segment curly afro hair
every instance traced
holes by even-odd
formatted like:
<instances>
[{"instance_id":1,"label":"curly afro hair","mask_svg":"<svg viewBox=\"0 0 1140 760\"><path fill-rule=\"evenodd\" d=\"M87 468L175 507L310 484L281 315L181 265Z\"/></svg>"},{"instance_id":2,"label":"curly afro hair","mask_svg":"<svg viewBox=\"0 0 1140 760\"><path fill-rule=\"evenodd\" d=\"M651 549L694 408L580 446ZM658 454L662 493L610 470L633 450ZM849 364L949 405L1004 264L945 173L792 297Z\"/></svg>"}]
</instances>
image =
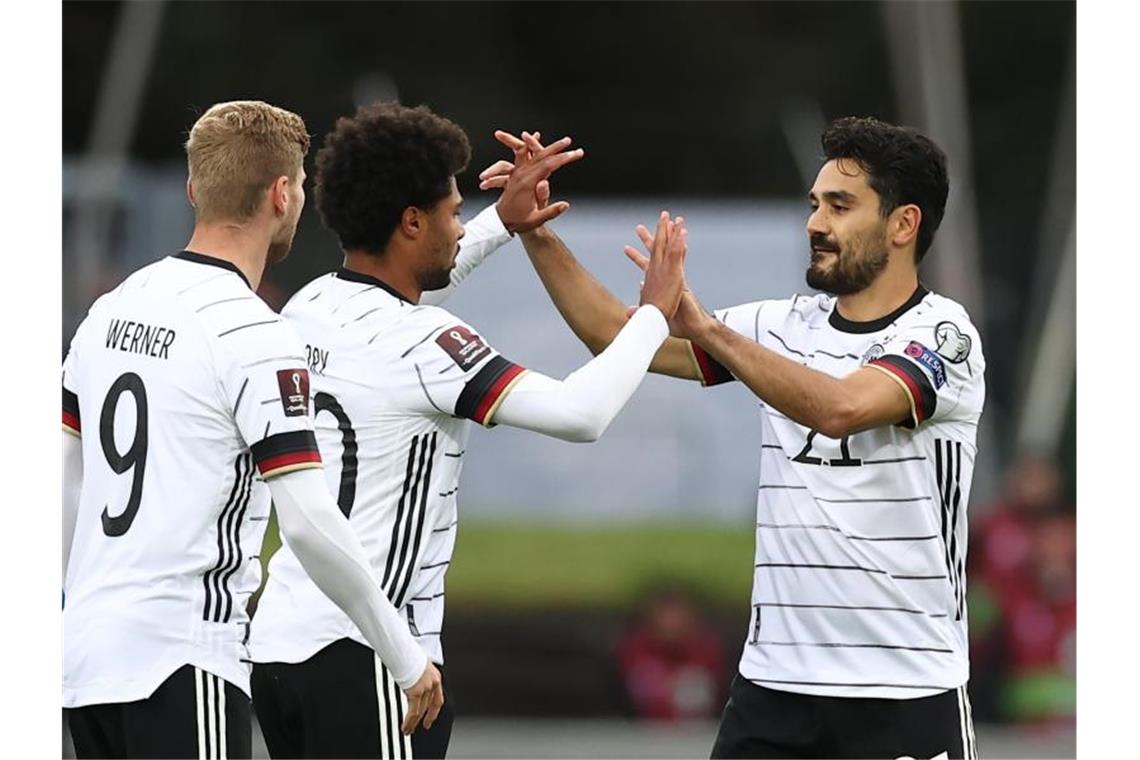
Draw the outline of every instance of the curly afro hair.
<instances>
[{"instance_id":1,"label":"curly afro hair","mask_svg":"<svg viewBox=\"0 0 1140 760\"><path fill-rule=\"evenodd\" d=\"M450 179L465 169L471 157L470 143L463 129L449 120L435 114L425 106L410 108L394 103L378 103L358 109L354 116L339 118L316 157L316 202L324 224L337 235L344 250L357 249L377 254L383 252L405 209L412 207L428 210L450 194Z\"/></svg>"},{"instance_id":2,"label":"curly afro hair","mask_svg":"<svg viewBox=\"0 0 1140 760\"><path fill-rule=\"evenodd\" d=\"M946 157L943 151L928 138L911 128L898 126L872 118L843 117L832 122L824 132L821 141L826 160L850 159L855 161L868 176L869 185L879 195L881 215L885 218L900 205L913 204L920 208L922 215L916 243L916 260L921 261L931 244L943 217L949 189Z\"/></svg>"}]
</instances>

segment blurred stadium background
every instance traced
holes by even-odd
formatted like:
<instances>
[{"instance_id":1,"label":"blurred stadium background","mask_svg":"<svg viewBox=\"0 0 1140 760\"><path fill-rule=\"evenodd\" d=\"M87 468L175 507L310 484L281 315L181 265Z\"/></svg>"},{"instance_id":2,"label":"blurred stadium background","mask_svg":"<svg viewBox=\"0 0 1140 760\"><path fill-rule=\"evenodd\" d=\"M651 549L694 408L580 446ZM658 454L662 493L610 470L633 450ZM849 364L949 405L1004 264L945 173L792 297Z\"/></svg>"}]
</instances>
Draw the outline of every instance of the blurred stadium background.
<instances>
[{"instance_id":1,"label":"blurred stadium background","mask_svg":"<svg viewBox=\"0 0 1140 760\"><path fill-rule=\"evenodd\" d=\"M477 171L503 155L492 129L539 129L549 138L570 134L588 156L554 178L555 195L574 206L554 227L587 266L617 294L633 302L638 278L620 251L664 207L690 220L689 282L709 307L804 292L806 192L818 166L818 133L836 115L872 115L921 127L949 152L952 184L948 214L924 269L924 283L966 304L986 341L988 396L970 512L971 690L981 752L990 758L1075 756L1075 333L1076 11L1074 2L275 3L271 2L64 2L63 7L63 349L90 303L135 268L181 248L191 228L181 142L198 114L215 101L257 97L303 115L317 146L336 118L376 99L428 105L468 130L475 157L460 183L470 217L495 197L477 190ZM748 619L757 429L743 388L702 389L651 376L600 443L580 447L510 430L474 431L464 476L460 537L449 579L445 645L457 719L452 757L706 757ZM485 263L448 305L508 356L551 374L569 372L589 357L549 303L516 241ZM260 293L277 308L305 281L338 265L340 252L309 201L289 260L267 274Z\"/></svg>"}]
</instances>

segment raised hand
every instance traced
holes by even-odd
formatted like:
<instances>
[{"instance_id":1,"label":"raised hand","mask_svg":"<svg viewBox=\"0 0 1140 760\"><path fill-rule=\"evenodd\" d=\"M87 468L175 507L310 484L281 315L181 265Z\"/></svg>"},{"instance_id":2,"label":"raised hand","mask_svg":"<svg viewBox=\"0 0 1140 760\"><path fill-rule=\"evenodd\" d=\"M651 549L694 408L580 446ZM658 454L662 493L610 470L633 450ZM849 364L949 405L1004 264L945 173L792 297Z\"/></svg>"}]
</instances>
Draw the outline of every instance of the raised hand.
<instances>
[{"instance_id":1,"label":"raised hand","mask_svg":"<svg viewBox=\"0 0 1140 760\"><path fill-rule=\"evenodd\" d=\"M687 284L682 283L683 289L680 301L675 312L669 318L670 333L677 337L694 338L704 323L713 317L707 313ZM632 246L626 245L624 249L625 256L647 275L652 260ZM647 251L653 252L660 236L660 222L657 235L652 234L644 225L637 225L636 232ZM676 222L685 230L683 217L677 217Z\"/></svg>"},{"instance_id":2,"label":"raised hand","mask_svg":"<svg viewBox=\"0 0 1140 760\"><path fill-rule=\"evenodd\" d=\"M534 229L564 213L570 206L563 200L550 205L550 191L549 176L559 168L582 157L585 153L581 148L567 152L572 140L567 136L545 147L540 143L538 134L522 133L522 139L498 129L494 137L514 152L514 162L502 160L496 162L480 173L480 189L504 188L496 205L505 227L513 233L523 233Z\"/></svg>"},{"instance_id":3,"label":"raised hand","mask_svg":"<svg viewBox=\"0 0 1140 760\"><path fill-rule=\"evenodd\" d=\"M650 249L650 256L644 269L645 279L641 289L640 305L655 305L670 320L677 310L684 287L684 262L687 251L687 232L682 219L670 220L668 212L663 211L658 222L657 232Z\"/></svg>"},{"instance_id":4,"label":"raised hand","mask_svg":"<svg viewBox=\"0 0 1140 760\"><path fill-rule=\"evenodd\" d=\"M406 735L412 734L422 719L425 729L430 729L437 718L444 703L441 674L430 660L419 680L405 692L408 699L408 709L400 730Z\"/></svg>"}]
</instances>

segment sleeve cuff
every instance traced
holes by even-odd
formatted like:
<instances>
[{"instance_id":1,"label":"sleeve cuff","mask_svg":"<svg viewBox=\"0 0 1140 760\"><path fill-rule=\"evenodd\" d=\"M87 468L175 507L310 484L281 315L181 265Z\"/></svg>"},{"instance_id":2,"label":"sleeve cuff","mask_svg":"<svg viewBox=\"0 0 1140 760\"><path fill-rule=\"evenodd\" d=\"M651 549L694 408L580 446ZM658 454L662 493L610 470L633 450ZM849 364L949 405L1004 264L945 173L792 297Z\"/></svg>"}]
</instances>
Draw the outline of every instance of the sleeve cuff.
<instances>
[{"instance_id":1,"label":"sleeve cuff","mask_svg":"<svg viewBox=\"0 0 1140 760\"><path fill-rule=\"evenodd\" d=\"M63 387L62 392L62 423L64 431L77 435L81 435L80 413L78 399L77 395Z\"/></svg>"},{"instance_id":2,"label":"sleeve cuff","mask_svg":"<svg viewBox=\"0 0 1140 760\"><path fill-rule=\"evenodd\" d=\"M511 362L500 355L494 357L468 381L456 402L455 416L466 418L486 427L492 427L491 420L502 401L527 370L523 367Z\"/></svg>"},{"instance_id":3,"label":"sleeve cuff","mask_svg":"<svg viewBox=\"0 0 1140 760\"><path fill-rule=\"evenodd\" d=\"M280 475L297 470L323 467L314 432L309 429L276 434L251 445L250 450L262 478L267 480Z\"/></svg>"},{"instance_id":4,"label":"sleeve cuff","mask_svg":"<svg viewBox=\"0 0 1140 760\"><path fill-rule=\"evenodd\" d=\"M934 389L922 370L906 358L892 354L875 359L867 365L885 373L898 383L908 395L911 406L911 419L903 423L903 427L914 428L930 418L935 413L937 397Z\"/></svg>"},{"instance_id":5,"label":"sleeve cuff","mask_svg":"<svg viewBox=\"0 0 1140 760\"><path fill-rule=\"evenodd\" d=\"M506 228L498 212L497 204L492 203L478 214L465 225L465 229L468 235L473 235L476 242L493 242L500 245L510 240L514 236Z\"/></svg>"},{"instance_id":6,"label":"sleeve cuff","mask_svg":"<svg viewBox=\"0 0 1140 760\"><path fill-rule=\"evenodd\" d=\"M700 374L702 386L707 387L734 381L735 377L722 365L713 358L702 348L697 344L690 341L689 345L696 365Z\"/></svg>"}]
</instances>

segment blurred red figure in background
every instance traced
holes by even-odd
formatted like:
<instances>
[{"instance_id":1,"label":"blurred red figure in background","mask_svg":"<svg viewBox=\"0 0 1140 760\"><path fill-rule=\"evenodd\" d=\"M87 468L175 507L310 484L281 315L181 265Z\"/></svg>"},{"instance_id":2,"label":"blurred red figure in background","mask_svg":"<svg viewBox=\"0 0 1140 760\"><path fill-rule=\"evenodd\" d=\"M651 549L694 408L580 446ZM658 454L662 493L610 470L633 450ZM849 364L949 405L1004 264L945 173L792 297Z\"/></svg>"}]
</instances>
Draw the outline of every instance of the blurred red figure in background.
<instances>
[{"instance_id":1,"label":"blurred red figure in background","mask_svg":"<svg viewBox=\"0 0 1140 760\"><path fill-rule=\"evenodd\" d=\"M1017 721L1046 726L1069 726L1075 719L1076 698L1075 667L1076 643L1076 527L1074 518L1067 515L1052 515L1037 525L1030 554L1027 590L1011 593L1002 602L1009 672L1003 703L1008 715Z\"/></svg>"},{"instance_id":2,"label":"blurred red figure in background","mask_svg":"<svg viewBox=\"0 0 1140 760\"><path fill-rule=\"evenodd\" d=\"M999 595L1014 591L1014 587L1022 591L1028 581L1027 567L1032 549L1034 525L1041 519L1064 510L1061 478L1053 464L1042 458L1027 455L1018 462L1010 473L1004 499L982 511L979 535L981 540L979 569L986 580Z\"/></svg>"},{"instance_id":3,"label":"blurred red figure in background","mask_svg":"<svg viewBox=\"0 0 1140 760\"><path fill-rule=\"evenodd\" d=\"M654 593L647 601L641 622L623 639L618 648L618 665L623 686L636 714L640 717L661 720L672 720L715 717L723 706L726 668L722 641L701 619L696 608L681 592L669 590Z\"/></svg>"}]
</instances>

